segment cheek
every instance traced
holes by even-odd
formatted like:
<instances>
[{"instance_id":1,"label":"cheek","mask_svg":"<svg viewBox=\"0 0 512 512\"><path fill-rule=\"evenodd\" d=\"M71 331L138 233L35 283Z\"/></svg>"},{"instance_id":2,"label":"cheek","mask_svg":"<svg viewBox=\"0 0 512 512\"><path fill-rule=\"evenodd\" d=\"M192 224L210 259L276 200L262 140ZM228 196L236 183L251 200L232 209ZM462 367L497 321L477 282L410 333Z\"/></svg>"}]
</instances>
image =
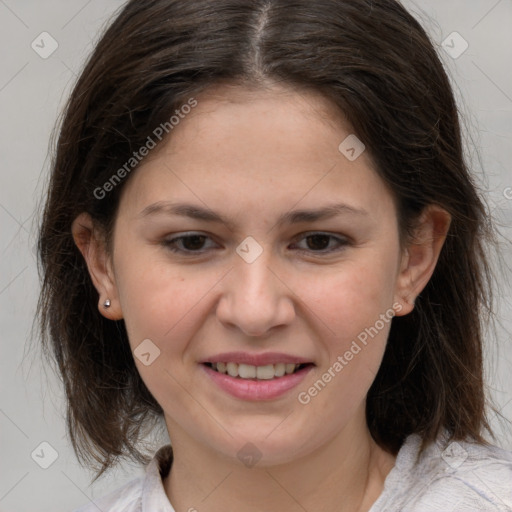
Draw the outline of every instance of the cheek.
<instances>
[{"instance_id":1,"label":"cheek","mask_svg":"<svg viewBox=\"0 0 512 512\"><path fill-rule=\"evenodd\" d=\"M322 341L326 356L309 386L300 390L303 394L298 396L300 404L309 403L308 407L321 412L322 417L333 418L333 431L348 422L362 404L376 376L382 361L394 313L385 290L388 285L386 279L378 279L378 275L367 272L356 276L351 272L326 281L326 286L311 290L316 296L316 303L313 309L321 320L316 322L323 334Z\"/></svg>"},{"instance_id":2,"label":"cheek","mask_svg":"<svg viewBox=\"0 0 512 512\"><path fill-rule=\"evenodd\" d=\"M364 329L371 326L384 314L392 307L395 288L395 272L394 260L386 262L385 257L379 258L369 258L343 262L336 270L327 272L324 276L317 274L308 278L303 288L305 294L304 301L324 324L331 337L346 341L355 337Z\"/></svg>"},{"instance_id":3,"label":"cheek","mask_svg":"<svg viewBox=\"0 0 512 512\"><path fill-rule=\"evenodd\" d=\"M323 342L327 357L315 378L322 380L314 389L310 389L313 395L321 390L324 382L330 390L320 399L325 410L337 417L344 416L361 402L375 378L383 357L394 312L392 308L393 304L396 262L394 256L388 252L374 251L361 252L359 258L343 262L335 272L331 272L323 278L309 278L303 290L307 290L305 301L318 318L317 323L324 334ZM344 403L344 412L339 407L340 403Z\"/></svg>"},{"instance_id":4,"label":"cheek","mask_svg":"<svg viewBox=\"0 0 512 512\"><path fill-rule=\"evenodd\" d=\"M182 371L181 361L200 319L198 315L200 311L199 304L205 292L213 286L215 280L208 286L210 279L202 278L204 287L194 286L194 280L186 277L174 267L166 263L155 262L142 268L140 264L143 260L135 258L118 261L118 286L122 310L130 345L139 374L147 387L161 406L166 408L186 405L186 400L183 394L183 386L187 387L187 374ZM149 357L144 358L144 354L149 353Z\"/></svg>"},{"instance_id":5,"label":"cheek","mask_svg":"<svg viewBox=\"0 0 512 512\"><path fill-rule=\"evenodd\" d=\"M152 339L162 348L164 339L173 337L173 331L179 331L186 328L192 310L201 298L201 289L193 286L178 270L167 263L154 262L144 265L139 264L144 260L133 256L133 259L121 259L118 263L116 275L118 284L119 298L132 350L142 340L148 338Z\"/></svg>"}]
</instances>

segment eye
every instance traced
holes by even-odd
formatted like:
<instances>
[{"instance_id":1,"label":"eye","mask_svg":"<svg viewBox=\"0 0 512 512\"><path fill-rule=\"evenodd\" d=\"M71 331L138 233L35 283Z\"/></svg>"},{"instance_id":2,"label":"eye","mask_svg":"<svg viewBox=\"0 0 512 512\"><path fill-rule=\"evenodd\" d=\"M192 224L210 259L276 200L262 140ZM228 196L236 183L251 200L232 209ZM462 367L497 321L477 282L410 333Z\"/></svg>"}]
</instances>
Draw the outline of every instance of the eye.
<instances>
[{"instance_id":1,"label":"eye","mask_svg":"<svg viewBox=\"0 0 512 512\"><path fill-rule=\"evenodd\" d=\"M304 240L309 247L305 249L299 249L300 252L309 252L323 254L327 254L341 250L350 243L346 238L338 237L327 233L316 232L312 233L308 233L299 240ZM335 241L335 245L333 248L330 242ZM332 248L329 248L330 244Z\"/></svg>"},{"instance_id":2,"label":"eye","mask_svg":"<svg viewBox=\"0 0 512 512\"><path fill-rule=\"evenodd\" d=\"M181 253L200 254L207 251L202 248L206 239L211 239L206 235L198 233L194 233L190 234L184 235L170 239L163 240L163 245L172 252ZM180 245L184 248L178 247Z\"/></svg>"},{"instance_id":3,"label":"eye","mask_svg":"<svg viewBox=\"0 0 512 512\"><path fill-rule=\"evenodd\" d=\"M330 234L318 232L314 232L301 236L298 240L305 240L308 247L304 248L299 248L299 252L305 252L321 254L327 254L341 250L350 243L346 238L338 237ZM162 241L163 245L172 252L186 254L203 254L214 247L204 247L206 241L212 239L208 236L200 233L190 233ZM333 247L331 242L335 242Z\"/></svg>"}]
</instances>

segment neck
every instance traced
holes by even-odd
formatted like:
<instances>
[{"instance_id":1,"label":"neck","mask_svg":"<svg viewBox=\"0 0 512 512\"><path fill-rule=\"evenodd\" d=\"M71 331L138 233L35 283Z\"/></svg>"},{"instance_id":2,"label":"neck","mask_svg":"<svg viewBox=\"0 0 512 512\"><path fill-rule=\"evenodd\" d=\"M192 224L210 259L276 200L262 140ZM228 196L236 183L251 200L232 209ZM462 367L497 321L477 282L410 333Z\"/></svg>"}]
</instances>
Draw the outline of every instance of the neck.
<instances>
[{"instance_id":1,"label":"neck","mask_svg":"<svg viewBox=\"0 0 512 512\"><path fill-rule=\"evenodd\" d=\"M328 442L314 452L285 464L260 467L257 463L254 467L244 467L239 461L224 457L197 444L182 431L174 427L171 438L174 456L172 468L164 483L165 491L176 511L216 512L226 509L226 504L240 512L254 512L264 510L268 512L314 510L320 512L367 512L382 492L385 479L395 463L395 457L381 449L373 440L365 424L350 425Z\"/></svg>"}]
</instances>

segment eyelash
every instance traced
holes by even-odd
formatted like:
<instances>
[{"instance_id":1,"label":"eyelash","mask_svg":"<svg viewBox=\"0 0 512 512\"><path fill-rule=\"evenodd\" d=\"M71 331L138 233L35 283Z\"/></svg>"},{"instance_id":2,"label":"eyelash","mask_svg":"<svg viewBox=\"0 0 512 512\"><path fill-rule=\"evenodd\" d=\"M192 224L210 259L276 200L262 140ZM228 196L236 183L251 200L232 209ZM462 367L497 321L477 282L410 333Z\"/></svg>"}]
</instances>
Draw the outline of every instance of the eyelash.
<instances>
[{"instance_id":1,"label":"eyelash","mask_svg":"<svg viewBox=\"0 0 512 512\"><path fill-rule=\"evenodd\" d=\"M175 246L178 242L192 238L211 238L206 235L199 233L194 233L192 234L184 235L163 241L163 245L170 251L174 253L178 253L186 255L199 255L204 254L209 250L198 250L196 251L179 249ZM319 232L310 232L304 235L303 235L301 239L305 239L319 235L331 239L336 240L338 244L338 248L326 250L316 251L304 249L299 249L299 253L309 253L321 255L326 255L343 250L350 242L345 238L335 236L327 233Z\"/></svg>"}]
</instances>

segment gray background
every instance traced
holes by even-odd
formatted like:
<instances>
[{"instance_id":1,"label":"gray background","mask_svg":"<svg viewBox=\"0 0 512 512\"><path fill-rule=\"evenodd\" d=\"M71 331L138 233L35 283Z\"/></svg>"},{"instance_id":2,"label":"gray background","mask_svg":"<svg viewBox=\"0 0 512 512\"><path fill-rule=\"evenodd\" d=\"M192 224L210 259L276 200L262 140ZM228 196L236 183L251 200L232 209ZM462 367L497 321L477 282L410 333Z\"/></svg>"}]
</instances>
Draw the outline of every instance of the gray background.
<instances>
[{"instance_id":1,"label":"gray background","mask_svg":"<svg viewBox=\"0 0 512 512\"><path fill-rule=\"evenodd\" d=\"M39 511L69 511L143 473L142 469L132 465L120 466L93 486L88 486L92 474L78 465L65 432L63 393L58 379L42 364L40 354L31 350L28 341L39 287L34 254L35 231L38 219L36 208L48 171L48 143L53 126L85 59L110 16L123 2L116 0L0 0L0 45L2 49L0 72L0 143L1 147L0 194L0 337L2 357L0 363L0 512ZM512 159L512 0L417 0L405 2L432 35L453 80L466 124L468 153L474 166L478 182L487 193L488 200L506 235L512 236L512 176L510 165ZM506 418L512 418L511 289L509 272L501 276L498 343L490 337L486 353L488 381L496 404ZM58 457L48 469L42 469L30 455L43 442L48 442L58 453ZM30 46L46 30L58 43L58 49L44 60ZM501 446L512 450L510 426L493 418ZM461 38L449 35L457 31L470 46L458 59L451 58L441 46L444 39L456 51L463 48ZM512 263L510 246L504 248L504 256ZM44 459L51 452L43 446Z\"/></svg>"}]
</instances>

